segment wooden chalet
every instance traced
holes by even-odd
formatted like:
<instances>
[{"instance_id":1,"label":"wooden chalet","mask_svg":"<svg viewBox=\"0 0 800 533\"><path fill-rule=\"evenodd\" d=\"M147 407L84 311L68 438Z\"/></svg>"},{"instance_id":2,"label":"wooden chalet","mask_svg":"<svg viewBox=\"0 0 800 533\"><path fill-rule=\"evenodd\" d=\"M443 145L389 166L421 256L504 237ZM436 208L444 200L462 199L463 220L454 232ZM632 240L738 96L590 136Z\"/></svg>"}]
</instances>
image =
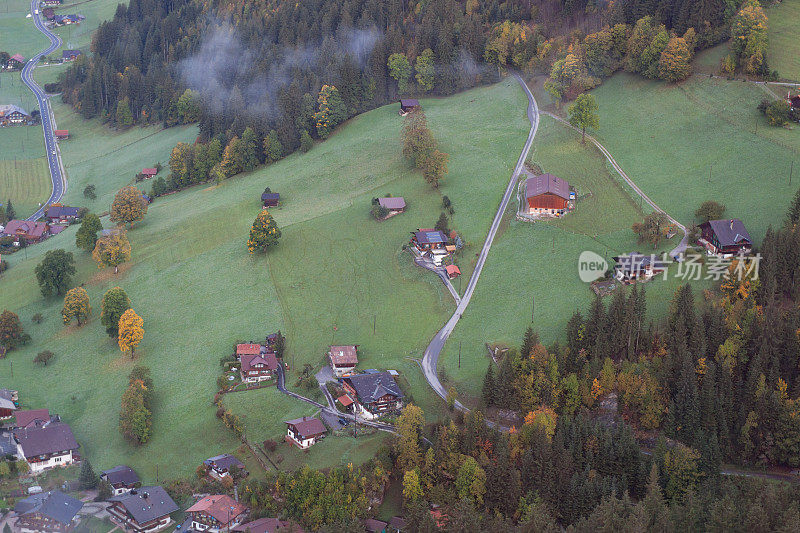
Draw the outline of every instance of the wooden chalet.
<instances>
[{"instance_id":1,"label":"wooden chalet","mask_svg":"<svg viewBox=\"0 0 800 533\"><path fill-rule=\"evenodd\" d=\"M123 494L111 497L108 501L111 505L107 509L112 518L124 531L136 533L154 533L167 528L172 522L170 514L178 510L178 506L161 486L145 486Z\"/></svg>"},{"instance_id":2,"label":"wooden chalet","mask_svg":"<svg viewBox=\"0 0 800 533\"><path fill-rule=\"evenodd\" d=\"M302 449L307 449L326 436L327 429L321 420L311 417L303 417L297 419L286 421L287 427L287 434L285 438L287 442L290 442Z\"/></svg>"},{"instance_id":3,"label":"wooden chalet","mask_svg":"<svg viewBox=\"0 0 800 533\"><path fill-rule=\"evenodd\" d=\"M19 220L11 220L6 225L2 232L2 236L9 236L13 238L14 242L18 243L23 240L28 244L38 243L47 238L50 229L48 223L44 222L35 222Z\"/></svg>"},{"instance_id":4,"label":"wooden chalet","mask_svg":"<svg viewBox=\"0 0 800 533\"><path fill-rule=\"evenodd\" d=\"M412 233L411 244L417 248L421 252L441 250L444 250L448 242L448 238L443 232L432 229L419 229Z\"/></svg>"},{"instance_id":5,"label":"wooden chalet","mask_svg":"<svg viewBox=\"0 0 800 533\"><path fill-rule=\"evenodd\" d=\"M141 172L142 175L147 179L151 178L157 175L159 169L155 168L143 168Z\"/></svg>"},{"instance_id":6,"label":"wooden chalet","mask_svg":"<svg viewBox=\"0 0 800 533\"><path fill-rule=\"evenodd\" d=\"M66 206L56 203L58 204L53 204L45 211L45 216L50 224L68 224L75 221L79 215L79 208L75 207Z\"/></svg>"},{"instance_id":7,"label":"wooden chalet","mask_svg":"<svg viewBox=\"0 0 800 533\"><path fill-rule=\"evenodd\" d=\"M32 473L37 474L43 471L57 467L63 467L72 464L76 461L79 446L69 426L64 423L50 421L41 426L27 427L15 430L13 435L17 445L17 457L24 458L30 467Z\"/></svg>"},{"instance_id":8,"label":"wooden chalet","mask_svg":"<svg viewBox=\"0 0 800 533\"><path fill-rule=\"evenodd\" d=\"M391 215L401 213L405 211L406 205L405 201L403 197L387 197L383 198L379 198L378 202L380 206L388 210L390 216Z\"/></svg>"},{"instance_id":9,"label":"wooden chalet","mask_svg":"<svg viewBox=\"0 0 800 533\"><path fill-rule=\"evenodd\" d=\"M278 205L280 201L280 193L264 192L261 196L263 207L273 207Z\"/></svg>"},{"instance_id":10,"label":"wooden chalet","mask_svg":"<svg viewBox=\"0 0 800 533\"><path fill-rule=\"evenodd\" d=\"M248 512L248 508L227 495L210 495L201 498L185 511L191 518L191 528L198 531L208 531L214 533L222 531L229 531L243 522Z\"/></svg>"},{"instance_id":11,"label":"wooden chalet","mask_svg":"<svg viewBox=\"0 0 800 533\"><path fill-rule=\"evenodd\" d=\"M67 140L69 137L69 130L61 129L63 130L54 130L54 134L57 140Z\"/></svg>"},{"instance_id":12,"label":"wooden chalet","mask_svg":"<svg viewBox=\"0 0 800 533\"><path fill-rule=\"evenodd\" d=\"M27 61L25 57L18 53L11 56L7 64L9 69L22 69Z\"/></svg>"},{"instance_id":13,"label":"wooden chalet","mask_svg":"<svg viewBox=\"0 0 800 533\"><path fill-rule=\"evenodd\" d=\"M539 176L532 176L526 180L525 189L525 193L528 209L528 214L544 216L560 216L568 211L571 196L569 183L551 174L547 173Z\"/></svg>"},{"instance_id":14,"label":"wooden chalet","mask_svg":"<svg viewBox=\"0 0 800 533\"><path fill-rule=\"evenodd\" d=\"M654 254L649 255L645 255L638 252L634 252L630 254L612 257L616 263L614 267L614 278L624 283L631 283L637 281L647 281L656 275L665 271L668 265Z\"/></svg>"},{"instance_id":15,"label":"wooden chalet","mask_svg":"<svg viewBox=\"0 0 800 533\"><path fill-rule=\"evenodd\" d=\"M331 369L336 377L342 377L350 374L355 371L355 368L358 363L357 350L359 345L349 345L345 346L329 346L328 357Z\"/></svg>"},{"instance_id":16,"label":"wooden chalet","mask_svg":"<svg viewBox=\"0 0 800 533\"><path fill-rule=\"evenodd\" d=\"M62 62L72 61L78 58L83 53L79 50L64 50L62 53Z\"/></svg>"},{"instance_id":17,"label":"wooden chalet","mask_svg":"<svg viewBox=\"0 0 800 533\"><path fill-rule=\"evenodd\" d=\"M700 224L701 236L700 242L704 245L709 253L715 255L729 256L749 253L752 248L752 239L740 219L726 219L724 220L713 220Z\"/></svg>"},{"instance_id":18,"label":"wooden chalet","mask_svg":"<svg viewBox=\"0 0 800 533\"><path fill-rule=\"evenodd\" d=\"M247 474L244 464L234 456L230 454L223 454L204 460L204 465L207 467L209 476L218 480L221 480L232 475L235 470L243 474Z\"/></svg>"},{"instance_id":19,"label":"wooden chalet","mask_svg":"<svg viewBox=\"0 0 800 533\"><path fill-rule=\"evenodd\" d=\"M112 490L113 496L118 496L130 492L135 489L141 484L138 475L130 467L123 465L119 465L101 472L100 479L108 483Z\"/></svg>"},{"instance_id":20,"label":"wooden chalet","mask_svg":"<svg viewBox=\"0 0 800 533\"><path fill-rule=\"evenodd\" d=\"M57 490L54 490L33 495L18 501L14 508L14 512L17 516L16 531L27 532L52 533L67 533L73 531L80 522L78 513L83 506L82 502Z\"/></svg>"},{"instance_id":21,"label":"wooden chalet","mask_svg":"<svg viewBox=\"0 0 800 533\"><path fill-rule=\"evenodd\" d=\"M13 417L19 406L18 395L18 391L4 388L0 390L0 419L4 419Z\"/></svg>"},{"instance_id":22,"label":"wooden chalet","mask_svg":"<svg viewBox=\"0 0 800 533\"><path fill-rule=\"evenodd\" d=\"M416 99L400 99L400 115L404 116L410 112L421 109L420 102Z\"/></svg>"},{"instance_id":23,"label":"wooden chalet","mask_svg":"<svg viewBox=\"0 0 800 533\"><path fill-rule=\"evenodd\" d=\"M31 118L29 114L25 110L18 106L11 104L0 105L0 126L19 125L28 122Z\"/></svg>"},{"instance_id":24,"label":"wooden chalet","mask_svg":"<svg viewBox=\"0 0 800 533\"><path fill-rule=\"evenodd\" d=\"M270 352L266 352L258 355L248 354L244 354L240 356L241 367L240 372L242 381L246 383L257 383L268 380L273 378L278 368L278 362L274 353Z\"/></svg>"},{"instance_id":25,"label":"wooden chalet","mask_svg":"<svg viewBox=\"0 0 800 533\"><path fill-rule=\"evenodd\" d=\"M356 401L356 408L364 412L376 415L398 410L402 407L403 394L392 375L387 372L376 372L344 377L342 383L345 389Z\"/></svg>"}]
</instances>

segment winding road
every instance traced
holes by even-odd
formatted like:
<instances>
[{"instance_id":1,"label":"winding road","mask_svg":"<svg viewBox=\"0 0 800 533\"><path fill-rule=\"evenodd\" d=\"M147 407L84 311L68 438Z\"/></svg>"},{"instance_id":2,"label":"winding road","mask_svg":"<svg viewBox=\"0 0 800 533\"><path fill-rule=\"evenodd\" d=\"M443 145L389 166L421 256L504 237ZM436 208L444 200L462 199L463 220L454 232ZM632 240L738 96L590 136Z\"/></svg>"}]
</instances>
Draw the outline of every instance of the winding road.
<instances>
[{"instance_id":1,"label":"winding road","mask_svg":"<svg viewBox=\"0 0 800 533\"><path fill-rule=\"evenodd\" d=\"M60 201L66 190L66 180L62 171L60 152L55 139L52 113L46 93L36 82L33 78L33 71L40 59L58 49L62 44L61 38L50 31L44 24L39 13L39 0L31 0L31 14L36 28L50 39L50 46L44 51L39 53L28 61L23 68L21 75L21 79L34 94L38 101L45 142L45 148L52 184L52 194L46 203L26 220L33 221L42 217L47 206Z\"/></svg>"},{"instance_id":2,"label":"winding road","mask_svg":"<svg viewBox=\"0 0 800 533\"><path fill-rule=\"evenodd\" d=\"M468 283L465 291L454 313L445 325L434 337L425 352L421 363L421 367L428 383L441 398L446 398L446 392L438 377L436 369L441 351L469 303L508 204L513 195L518 178L523 169L527 157L538 129L540 115L538 106L530 90L523 79L517 74L513 74L525 92L528 99L527 116L531 126L527 139L510 179L483 246L479 255L477 263ZM464 406L456 400L456 406L463 410Z\"/></svg>"}]
</instances>

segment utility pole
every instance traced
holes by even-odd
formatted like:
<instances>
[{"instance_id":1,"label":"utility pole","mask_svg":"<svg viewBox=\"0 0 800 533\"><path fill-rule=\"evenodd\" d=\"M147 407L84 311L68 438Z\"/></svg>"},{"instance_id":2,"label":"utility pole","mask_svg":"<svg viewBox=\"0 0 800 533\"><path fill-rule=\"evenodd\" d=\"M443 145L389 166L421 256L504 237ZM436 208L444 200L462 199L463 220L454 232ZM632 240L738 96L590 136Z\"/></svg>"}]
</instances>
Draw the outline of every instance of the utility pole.
<instances>
[{"instance_id":1,"label":"utility pole","mask_svg":"<svg viewBox=\"0 0 800 533\"><path fill-rule=\"evenodd\" d=\"M461 367L461 355L462 341L459 341L459 348L458 365L459 370Z\"/></svg>"},{"instance_id":2,"label":"utility pole","mask_svg":"<svg viewBox=\"0 0 800 533\"><path fill-rule=\"evenodd\" d=\"M712 180L712 176L713 164L710 165L709 176L709 182L710 184Z\"/></svg>"},{"instance_id":3,"label":"utility pole","mask_svg":"<svg viewBox=\"0 0 800 533\"><path fill-rule=\"evenodd\" d=\"M532 296L532 312L531 319L532 323L534 321L535 305L535 297Z\"/></svg>"},{"instance_id":4,"label":"utility pole","mask_svg":"<svg viewBox=\"0 0 800 533\"><path fill-rule=\"evenodd\" d=\"M373 326L373 335L375 335L376 331L376 315L374 315Z\"/></svg>"},{"instance_id":5,"label":"utility pole","mask_svg":"<svg viewBox=\"0 0 800 533\"><path fill-rule=\"evenodd\" d=\"M790 167L789 184L791 185L793 170L793 166L794 160L792 160L791 163Z\"/></svg>"}]
</instances>

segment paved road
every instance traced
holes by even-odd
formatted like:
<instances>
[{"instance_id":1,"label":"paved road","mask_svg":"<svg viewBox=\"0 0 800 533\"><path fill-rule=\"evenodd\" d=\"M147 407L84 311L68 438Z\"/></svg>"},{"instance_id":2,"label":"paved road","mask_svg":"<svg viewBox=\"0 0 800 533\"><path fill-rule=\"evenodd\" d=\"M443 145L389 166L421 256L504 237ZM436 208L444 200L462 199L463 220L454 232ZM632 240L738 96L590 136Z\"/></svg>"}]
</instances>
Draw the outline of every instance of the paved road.
<instances>
[{"instance_id":1,"label":"paved road","mask_svg":"<svg viewBox=\"0 0 800 533\"><path fill-rule=\"evenodd\" d=\"M31 0L31 12L34 23L38 30L48 37L51 43L49 47L32 58L25 65L21 73L22 80L35 95L39 105L44 136L46 153L52 184L52 193L46 204L26 220L36 220L43 216L47 205L59 202L66 190L66 183L62 170L59 150L54 135L53 118L45 91L35 82L32 75L33 71L41 57L48 55L60 47L62 43L61 39L47 28L42 21L41 17L37 12L39 8L39 0Z\"/></svg>"},{"instance_id":2,"label":"paved road","mask_svg":"<svg viewBox=\"0 0 800 533\"><path fill-rule=\"evenodd\" d=\"M512 174L481 251L475 268L469 281L465 292L457 306L455 312L445 325L435 336L425 351L421 366L426 379L429 384L440 397L445 398L446 392L438 377L436 370L439 356L447 339L457 324L469 303L508 204L513 195L519 174L523 171L524 164L539 126L539 110L536 102L531 92L522 78L518 74L513 74L527 95L528 101L527 114L531 127L525 144ZM456 402L458 409L464 409L460 402Z\"/></svg>"}]
</instances>

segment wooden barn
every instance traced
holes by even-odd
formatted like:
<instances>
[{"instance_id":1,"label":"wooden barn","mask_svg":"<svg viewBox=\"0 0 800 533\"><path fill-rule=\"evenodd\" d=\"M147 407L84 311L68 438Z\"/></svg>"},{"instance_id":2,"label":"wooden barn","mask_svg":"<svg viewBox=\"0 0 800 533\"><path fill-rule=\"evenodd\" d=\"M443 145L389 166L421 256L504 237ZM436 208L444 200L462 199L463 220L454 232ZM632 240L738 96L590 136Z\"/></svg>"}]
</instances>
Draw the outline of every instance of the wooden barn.
<instances>
[{"instance_id":1,"label":"wooden barn","mask_svg":"<svg viewBox=\"0 0 800 533\"><path fill-rule=\"evenodd\" d=\"M410 112L421 108L418 99L400 99L400 115L404 116Z\"/></svg>"},{"instance_id":2,"label":"wooden barn","mask_svg":"<svg viewBox=\"0 0 800 533\"><path fill-rule=\"evenodd\" d=\"M547 216L560 216L567 212L569 208L570 196L570 187L568 182L551 174L548 173L528 178L525 185L526 192L525 193L529 214Z\"/></svg>"},{"instance_id":3,"label":"wooden barn","mask_svg":"<svg viewBox=\"0 0 800 533\"><path fill-rule=\"evenodd\" d=\"M752 247L752 240L742 221L738 219L728 219L724 220L712 220L704 223L699 226L702 235L700 241L704 245L710 254L726 256L749 253Z\"/></svg>"}]
</instances>

